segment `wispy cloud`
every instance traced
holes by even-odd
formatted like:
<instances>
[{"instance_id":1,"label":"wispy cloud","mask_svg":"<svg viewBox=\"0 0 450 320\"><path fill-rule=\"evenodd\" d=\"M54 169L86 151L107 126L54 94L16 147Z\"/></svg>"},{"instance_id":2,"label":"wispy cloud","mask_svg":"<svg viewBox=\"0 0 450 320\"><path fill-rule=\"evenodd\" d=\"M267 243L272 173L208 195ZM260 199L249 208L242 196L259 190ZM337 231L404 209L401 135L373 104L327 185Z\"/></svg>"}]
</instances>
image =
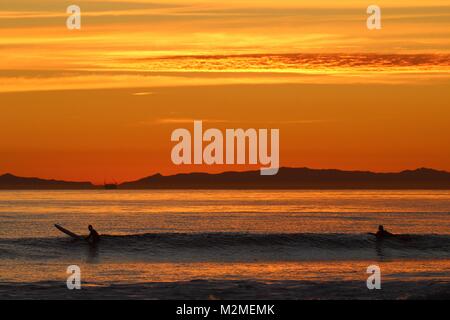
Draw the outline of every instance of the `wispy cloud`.
<instances>
[{"instance_id":1,"label":"wispy cloud","mask_svg":"<svg viewBox=\"0 0 450 320\"><path fill-rule=\"evenodd\" d=\"M285 120L281 119L276 121L260 121L252 119L251 121L242 120L220 119L197 117L199 118L161 118L148 121L141 122L140 124L146 125L163 124L173 125L174 124L193 124L194 121L201 121L207 125L210 124L233 124L235 127L240 125L246 127L258 125L258 126L279 125L290 125L317 124L324 123L335 122L335 120L325 119L307 119Z\"/></svg>"},{"instance_id":2,"label":"wispy cloud","mask_svg":"<svg viewBox=\"0 0 450 320\"><path fill-rule=\"evenodd\" d=\"M428 2L398 0L394 4L383 0L379 3L383 10L383 30L371 33L365 26L366 11L357 0L344 0L337 6L332 0L324 0L308 3L289 0L209 0L195 1L183 0L77 1L82 9L82 30L71 33L65 26L65 7L60 0L21 0L0 3L0 47L2 54L0 65L0 92L11 91L144 87L272 83L336 83L361 82L390 83L422 81L426 79L448 79L450 71L450 42L449 38L450 6L445 1L435 0ZM135 96L144 95L137 91Z\"/></svg>"},{"instance_id":3,"label":"wispy cloud","mask_svg":"<svg viewBox=\"0 0 450 320\"><path fill-rule=\"evenodd\" d=\"M163 124L191 124L195 121L197 120L201 120L207 123L228 123L229 121L230 120L216 119L208 119L202 120L203 119L185 118L160 118L162 119L157 119L153 121L151 121L152 123Z\"/></svg>"},{"instance_id":4,"label":"wispy cloud","mask_svg":"<svg viewBox=\"0 0 450 320\"><path fill-rule=\"evenodd\" d=\"M450 54L444 54L346 54L342 53L326 54L315 53L307 54L253 54L231 55L207 55L185 56L154 57L146 58L129 59L130 67L134 63L139 64L140 68L148 70L161 71L222 71L226 72L239 71L258 71L267 72L271 71L315 73L331 73L335 71L344 72L354 72L359 69L378 72L389 71L405 71L409 68L413 71L427 70L450 71Z\"/></svg>"},{"instance_id":5,"label":"wispy cloud","mask_svg":"<svg viewBox=\"0 0 450 320\"><path fill-rule=\"evenodd\" d=\"M156 94L153 92L136 92L131 94L134 96L146 96Z\"/></svg>"}]
</instances>

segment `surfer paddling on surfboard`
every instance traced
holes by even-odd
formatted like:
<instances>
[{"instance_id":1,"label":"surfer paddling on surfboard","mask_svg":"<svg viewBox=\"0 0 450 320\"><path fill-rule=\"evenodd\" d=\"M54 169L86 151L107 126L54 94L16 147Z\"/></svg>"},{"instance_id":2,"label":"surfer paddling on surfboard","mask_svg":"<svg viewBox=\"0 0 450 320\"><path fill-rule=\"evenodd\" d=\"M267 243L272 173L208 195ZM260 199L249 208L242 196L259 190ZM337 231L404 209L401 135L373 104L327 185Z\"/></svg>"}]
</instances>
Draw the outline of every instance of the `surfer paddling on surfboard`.
<instances>
[{"instance_id":1,"label":"surfer paddling on surfboard","mask_svg":"<svg viewBox=\"0 0 450 320\"><path fill-rule=\"evenodd\" d=\"M77 240L84 240L88 242L91 245L95 246L100 240L100 236L96 230L91 226L93 225L89 225L88 228L90 232L88 236L87 237L81 236L75 233L74 233L67 229L55 223L55 227L62 232L71 237Z\"/></svg>"},{"instance_id":2,"label":"surfer paddling on surfboard","mask_svg":"<svg viewBox=\"0 0 450 320\"><path fill-rule=\"evenodd\" d=\"M368 233L371 235L375 236L377 241L379 240L390 239L405 241L410 241L414 238L411 235L407 234L394 234L384 229L383 225L379 225L377 233Z\"/></svg>"},{"instance_id":3,"label":"surfer paddling on surfboard","mask_svg":"<svg viewBox=\"0 0 450 320\"><path fill-rule=\"evenodd\" d=\"M394 234L393 234L388 231L384 229L383 225L379 225L378 230L376 234L377 237L384 237L388 236L386 237L394 236Z\"/></svg>"},{"instance_id":4,"label":"surfer paddling on surfboard","mask_svg":"<svg viewBox=\"0 0 450 320\"><path fill-rule=\"evenodd\" d=\"M97 244L100 240L100 236L96 230L95 230L91 224L90 226L89 224L88 229L90 232L90 233L86 239L89 243L93 245Z\"/></svg>"},{"instance_id":5,"label":"surfer paddling on surfboard","mask_svg":"<svg viewBox=\"0 0 450 320\"><path fill-rule=\"evenodd\" d=\"M368 233L377 237L377 239L381 239L394 237L397 236L393 234L386 230L383 225L379 225L378 230L376 233Z\"/></svg>"}]
</instances>

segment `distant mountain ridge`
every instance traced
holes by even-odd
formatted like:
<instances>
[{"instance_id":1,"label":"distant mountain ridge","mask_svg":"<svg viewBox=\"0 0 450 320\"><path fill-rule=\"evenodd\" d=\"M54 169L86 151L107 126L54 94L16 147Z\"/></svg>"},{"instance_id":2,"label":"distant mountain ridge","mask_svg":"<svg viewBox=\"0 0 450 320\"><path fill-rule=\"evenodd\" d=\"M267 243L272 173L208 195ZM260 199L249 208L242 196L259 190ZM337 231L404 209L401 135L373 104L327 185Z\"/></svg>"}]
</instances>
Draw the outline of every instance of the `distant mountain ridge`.
<instances>
[{"instance_id":1,"label":"distant mountain ridge","mask_svg":"<svg viewBox=\"0 0 450 320\"><path fill-rule=\"evenodd\" d=\"M57 180L49 179L45 179L30 177L19 177L8 173L0 176L0 189L17 190L33 190L64 189L68 190L73 189L92 189L96 188L92 183L88 182L73 182Z\"/></svg>"},{"instance_id":2,"label":"distant mountain ridge","mask_svg":"<svg viewBox=\"0 0 450 320\"><path fill-rule=\"evenodd\" d=\"M290 168L284 167L279 169L278 174L273 176L261 176L259 171L233 172L226 172L217 174L199 173L178 174L170 176L163 176L158 174L135 181L123 183L118 187L122 189L240 189L450 189L450 173L445 171L423 168L395 173L376 173L368 171L347 171L332 169Z\"/></svg>"},{"instance_id":3,"label":"distant mountain ridge","mask_svg":"<svg viewBox=\"0 0 450 320\"><path fill-rule=\"evenodd\" d=\"M424 168L391 173L378 173L367 171L348 171L332 169L288 168L284 167L279 169L278 174L273 176L261 176L260 171L230 172L225 172L217 174L203 173L190 173L165 176L157 174L134 181L118 184L118 189L450 189L450 172ZM22 189L99 189L103 186L96 186L89 182L75 182L18 177L11 174L0 175L0 189L9 189L13 190Z\"/></svg>"}]
</instances>

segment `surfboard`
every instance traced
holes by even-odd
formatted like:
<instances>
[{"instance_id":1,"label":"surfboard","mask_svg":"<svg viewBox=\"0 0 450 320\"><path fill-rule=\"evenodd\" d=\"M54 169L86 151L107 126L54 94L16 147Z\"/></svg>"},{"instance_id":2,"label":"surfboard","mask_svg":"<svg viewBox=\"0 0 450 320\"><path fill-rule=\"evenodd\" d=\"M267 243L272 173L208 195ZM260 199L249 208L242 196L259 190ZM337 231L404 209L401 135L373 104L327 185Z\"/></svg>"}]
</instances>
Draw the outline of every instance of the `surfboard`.
<instances>
[{"instance_id":1,"label":"surfboard","mask_svg":"<svg viewBox=\"0 0 450 320\"><path fill-rule=\"evenodd\" d=\"M73 238L78 239L83 239L83 237L72 232L57 224L53 225L59 230L65 234Z\"/></svg>"}]
</instances>

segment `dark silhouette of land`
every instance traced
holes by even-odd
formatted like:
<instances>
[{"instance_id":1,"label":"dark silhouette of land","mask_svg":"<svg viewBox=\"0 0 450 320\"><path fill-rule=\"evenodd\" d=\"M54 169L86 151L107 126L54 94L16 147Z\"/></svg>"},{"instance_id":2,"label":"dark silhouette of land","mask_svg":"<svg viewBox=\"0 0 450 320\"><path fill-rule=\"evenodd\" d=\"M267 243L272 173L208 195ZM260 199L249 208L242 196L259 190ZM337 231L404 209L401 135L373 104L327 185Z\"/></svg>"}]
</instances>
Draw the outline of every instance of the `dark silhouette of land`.
<instances>
[{"instance_id":1,"label":"dark silhouette of land","mask_svg":"<svg viewBox=\"0 0 450 320\"><path fill-rule=\"evenodd\" d=\"M362 171L323 170L304 168L280 168L278 174L273 176L261 176L260 171L234 172L226 172L218 174L194 173L165 176L158 174L135 181L121 184L120 189L195 189L199 188L216 189L450 189L450 172L422 168L422 169L404 171L397 173L378 173Z\"/></svg>"},{"instance_id":2,"label":"dark silhouette of land","mask_svg":"<svg viewBox=\"0 0 450 320\"><path fill-rule=\"evenodd\" d=\"M5 174L0 176L0 189L19 190L21 189L26 190L50 190L48 189L54 190L63 189L61 190L82 189L92 189L97 187L89 182L74 182L54 180L49 180L37 178L20 177L10 174Z\"/></svg>"},{"instance_id":3,"label":"dark silhouette of land","mask_svg":"<svg viewBox=\"0 0 450 320\"><path fill-rule=\"evenodd\" d=\"M393 173L378 173L367 171L346 171L330 169L325 170L304 168L280 168L278 174L273 176L261 176L260 171L232 172L226 172L217 174L197 173L178 174L169 176L164 176L157 174L134 181L117 185L117 189L450 189L450 172L424 168ZM71 182L18 177L8 174L0 176L0 189L102 189L104 186L95 186L88 182Z\"/></svg>"}]
</instances>

